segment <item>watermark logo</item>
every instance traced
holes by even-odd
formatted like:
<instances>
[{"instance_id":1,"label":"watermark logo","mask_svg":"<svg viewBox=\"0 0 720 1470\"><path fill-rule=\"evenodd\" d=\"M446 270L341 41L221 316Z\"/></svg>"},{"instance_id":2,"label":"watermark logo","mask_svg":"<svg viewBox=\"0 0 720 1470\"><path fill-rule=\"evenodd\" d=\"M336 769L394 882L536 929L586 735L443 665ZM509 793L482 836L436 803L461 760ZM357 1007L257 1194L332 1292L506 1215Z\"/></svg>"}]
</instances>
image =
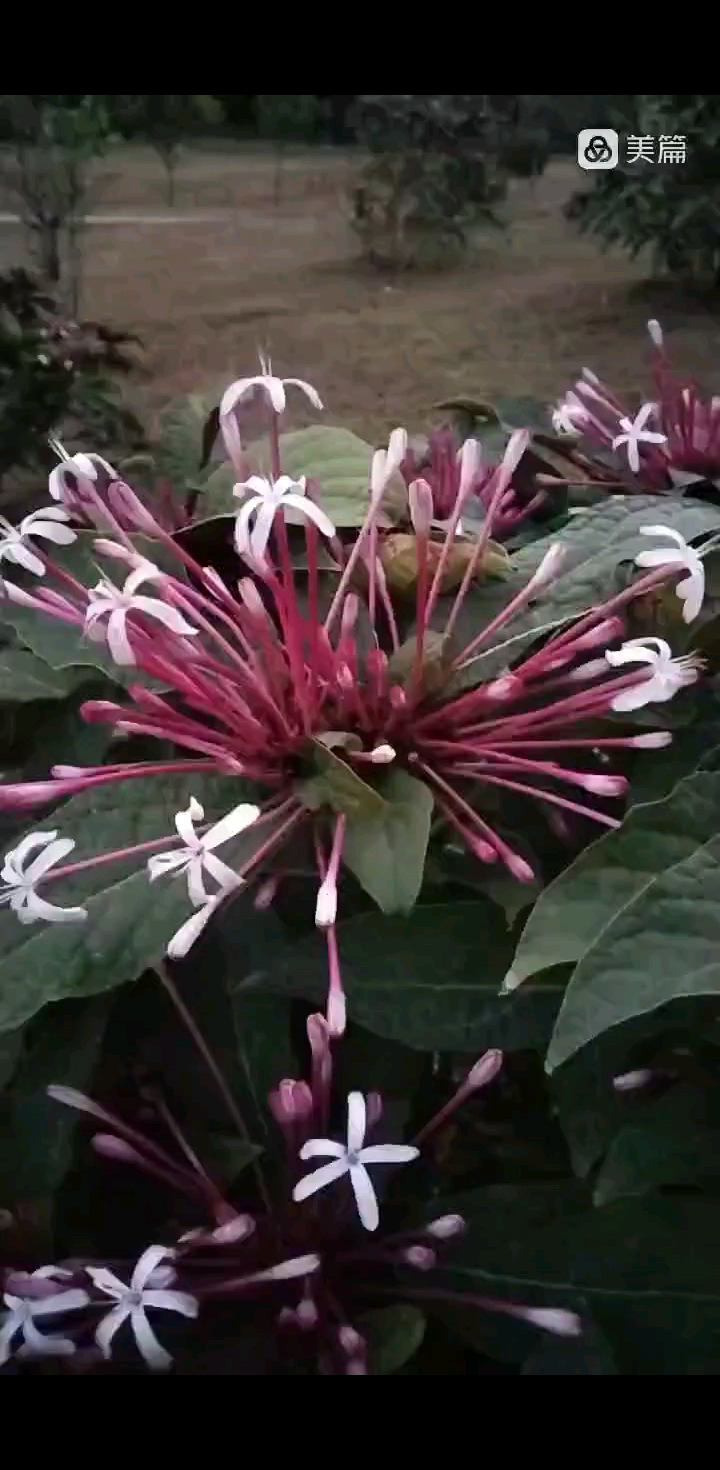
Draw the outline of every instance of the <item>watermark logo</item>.
<instances>
[{"instance_id":1,"label":"watermark logo","mask_svg":"<svg viewBox=\"0 0 720 1470\"><path fill-rule=\"evenodd\" d=\"M619 155L619 137L616 130L609 128L585 128L578 133L577 160L580 167L587 171L612 169L618 167Z\"/></svg>"}]
</instances>

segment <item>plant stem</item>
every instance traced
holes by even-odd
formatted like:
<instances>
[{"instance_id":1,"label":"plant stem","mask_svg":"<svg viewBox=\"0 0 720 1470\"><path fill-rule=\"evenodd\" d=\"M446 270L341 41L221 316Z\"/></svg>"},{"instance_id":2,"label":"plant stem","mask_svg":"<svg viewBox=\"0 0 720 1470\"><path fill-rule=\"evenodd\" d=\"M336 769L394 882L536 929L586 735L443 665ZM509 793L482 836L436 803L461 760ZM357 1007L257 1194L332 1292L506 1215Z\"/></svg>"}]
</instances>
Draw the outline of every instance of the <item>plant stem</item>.
<instances>
[{"instance_id":1,"label":"plant stem","mask_svg":"<svg viewBox=\"0 0 720 1470\"><path fill-rule=\"evenodd\" d=\"M228 1083L207 1044L191 1013L185 1004L169 972L167 965L163 961L158 969L160 980L205 1063L241 1139L249 1145L253 1145L243 1117L238 1107ZM258 1160L253 1156L252 1165L262 1202L270 1215L272 1211L272 1205Z\"/></svg>"}]
</instances>

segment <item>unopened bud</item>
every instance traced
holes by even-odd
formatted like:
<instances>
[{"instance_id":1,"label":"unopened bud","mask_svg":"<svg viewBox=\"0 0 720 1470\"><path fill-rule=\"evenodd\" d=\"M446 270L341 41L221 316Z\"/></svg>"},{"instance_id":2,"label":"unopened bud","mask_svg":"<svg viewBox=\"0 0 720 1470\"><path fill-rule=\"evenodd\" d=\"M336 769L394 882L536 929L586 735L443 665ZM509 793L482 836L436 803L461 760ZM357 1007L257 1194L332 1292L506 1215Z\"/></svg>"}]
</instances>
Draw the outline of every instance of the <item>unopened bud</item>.
<instances>
[{"instance_id":1,"label":"unopened bud","mask_svg":"<svg viewBox=\"0 0 720 1470\"><path fill-rule=\"evenodd\" d=\"M101 1156L122 1162L145 1167L145 1159L139 1152L125 1141L111 1134L95 1134L91 1141L93 1149Z\"/></svg>"},{"instance_id":2,"label":"unopened bud","mask_svg":"<svg viewBox=\"0 0 720 1470\"><path fill-rule=\"evenodd\" d=\"M312 1298L307 1297L302 1299L297 1308L295 1314L298 1325L305 1330L310 1330L317 1325L319 1318L318 1308Z\"/></svg>"},{"instance_id":3,"label":"unopened bud","mask_svg":"<svg viewBox=\"0 0 720 1470\"><path fill-rule=\"evenodd\" d=\"M631 737L629 743L633 748L648 749L657 749L666 747L671 744L673 738L671 732L652 732L647 734Z\"/></svg>"},{"instance_id":4,"label":"unopened bud","mask_svg":"<svg viewBox=\"0 0 720 1470\"><path fill-rule=\"evenodd\" d=\"M519 1317L535 1326L563 1337L575 1337L581 1334L582 1328L581 1320L576 1313L562 1309L547 1309L517 1308L514 1312L515 1316Z\"/></svg>"},{"instance_id":5,"label":"unopened bud","mask_svg":"<svg viewBox=\"0 0 720 1470\"><path fill-rule=\"evenodd\" d=\"M407 455L408 443L408 436L406 430L401 427L397 427L391 433L389 437L386 468L387 479L398 469Z\"/></svg>"},{"instance_id":6,"label":"unopened bud","mask_svg":"<svg viewBox=\"0 0 720 1470\"><path fill-rule=\"evenodd\" d=\"M327 1026L329 1038L338 1039L344 1035L346 1027L347 1014L346 997L341 988L332 988L329 993L327 1007Z\"/></svg>"},{"instance_id":7,"label":"unopened bud","mask_svg":"<svg viewBox=\"0 0 720 1470\"><path fill-rule=\"evenodd\" d=\"M620 618L609 618L604 620L574 641L572 645L574 651L595 647L603 643L607 643L619 636L624 630L624 624Z\"/></svg>"},{"instance_id":8,"label":"unopened bud","mask_svg":"<svg viewBox=\"0 0 720 1470\"><path fill-rule=\"evenodd\" d=\"M465 1222L462 1216L458 1214L449 1214L439 1217L427 1225L427 1233L439 1240L451 1239L465 1231Z\"/></svg>"},{"instance_id":9,"label":"unopened bud","mask_svg":"<svg viewBox=\"0 0 720 1470\"><path fill-rule=\"evenodd\" d=\"M268 1095L268 1104L275 1120L280 1124L294 1123L307 1120L313 1111L313 1100L311 1090L307 1083L293 1079L283 1079L275 1090Z\"/></svg>"},{"instance_id":10,"label":"unopened bud","mask_svg":"<svg viewBox=\"0 0 720 1470\"><path fill-rule=\"evenodd\" d=\"M538 588L548 584L556 577L567 555L567 548L560 543L556 543L549 548L529 582L528 587Z\"/></svg>"},{"instance_id":11,"label":"unopened bud","mask_svg":"<svg viewBox=\"0 0 720 1470\"><path fill-rule=\"evenodd\" d=\"M348 593L344 599L341 618L340 633L341 638L346 638L352 635L357 619L359 608L359 599L355 593Z\"/></svg>"},{"instance_id":12,"label":"unopened bud","mask_svg":"<svg viewBox=\"0 0 720 1470\"><path fill-rule=\"evenodd\" d=\"M517 697L522 687L522 680L513 674L508 674L495 679L486 686L484 692L487 697L499 700Z\"/></svg>"},{"instance_id":13,"label":"unopened bud","mask_svg":"<svg viewBox=\"0 0 720 1470\"><path fill-rule=\"evenodd\" d=\"M411 522L417 536L427 536L433 519L433 497L431 488L424 479L415 479L408 488L408 498Z\"/></svg>"},{"instance_id":14,"label":"unopened bud","mask_svg":"<svg viewBox=\"0 0 720 1470\"><path fill-rule=\"evenodd\" d=\"M389 764L396 759L396 751L388 744L380 744L373 749L369 754L369 759L375 764Z\"/></svg>"},{"instance_id":15,"label":"unopened bud","mask_svg":"<svg viewBox=\"0 0 720 1470\"><path fill-rule=\"evenodd\" d=\"M518 466L530 443L530 433L525 428L512 432L504 453L500 468L504 471L506 477L510 478Z\"/></svg>"},{"instance_id":16,"label":"unopened bud","mask_svg":"<svg viewBox=\"0 0 720 1470\"><path fill-rule=\"evenodd\" d=\"M595 373L585 366L582 370L582 378L593 386L598 388L600 385L600 379Z\"/></svg>"},{"instance_id":17,"label":"unopened bud","mask_svg":"<svg viewBox=\"0 0 720 1470\"><path fill-rule=\"evenodd\" d=\"M383 1103L381 1094L376 1091L367 1093L366 1102L366 1125L368 1133L380 1120L383 1113Z\"/></svg>"},{"instance_id":18,"label":"unopened bud","mask_svg":"<svg viewBox=\"0 0 720 1470\"><path fill-rule=\"evenodd\" d=\"M496 863L498 859L498 854L496 849L488 842L481 838L472 837L468 833L467 842L474 854L479 860L488 864Z\"/></svg>"},{"instance_id":19,"label":"unopened bud","mask_svg":"<svg viewBox=\"0 0 720 1470\"><path fill-rule=\"evenodd\" d=\"M519 881L525 883L532 883L535 879L535 875L533 870L529 863L519 855L508 850L503 853L503 859L510 873Z\"/></svg>"},{"instance_id":20,"label":"unopened bud","mask_svg":"<svg viewBox=\"0 0 720 1470\"><path fill-rule=\"evenodd\" d=\"M577 778L578 784L585 790L595 795L612 797L621 796L628 790L628 780L622 776L608 776L587 774Z\"/></svg>"},{"instance_id":21,"label":"unopened bud","mask_svg":"<svg viewBox=\"0 0 720 1470\"><path fill-rule=\"evenodd\" d=\"M358 1358L350 1361L345 1368L345 1376L368 1376L368 1370L367 1365L364 1359Z\"/></svg>"},{"instance_id":22,"label":"unopened bud","mask_svg":"<svg viewBox=\"0 0 720 1470\"><path fill-rule=\"evenodd\" d=\"M653 1080L655 1074L652 1069L642 1068L614 1077L612 1085L615 1092L629 1092L643 1087Z\"/></svg>"},{"instance_id":23,"label":"unopened bud","mask_svg":"<svg viewBox=\"0 0 720 1470\"><path fill-rule=\"evenodd\" d=\"M664 340L663 333L659 322L655 319L651 319L646 323L651 340L656 347L662 348Z\"/></svg>"},{"instance_id":24,"label":"unopened bud","mask_svg":"<svg viewBox=\"0 0 720 1470\"><path fill-rule=\"evenodd\" d=\"M255 1231L255 1222L249 1214L238 1214L238 1215L218 1226L210 1232L213 1242L222 1245L237 1243L249 1237Z\"/></svg>"},{"instance_id":25,"label":"unopened bud","mask_svg":"<svg viewBox=\"0 0 720 1470\"><path fill-rule=\"evenodd\" d=\"M258 911L264 911L270 908L273 902L278 890L280 880L277 875L272 875L264 882L260 886L256 892L253 903L254 908Z\"/></svg>"},{"instance_id":26,"label":"unopened bud","mask_svg":"<svg viewBox=\"0 0 720 1470\"><path fill-rule=\"evenodd\" d=\"M315 918L315 926L321 928L329 928L335 924L337 915L337 886L334 878L328 876L319 887L316 903Z\"/></svg>"},{"instance_id":27,"label":"unopened bud","mask_svg":"<svg viewBox=\"0 0 720 1470\"><path fill-rule=\"evenodd\" d=\"M365 1351L366 1345L364 1338L349 1324L345 1324L338 1329L338 1340L344 1352L354 1357Z\"/></svg>"},{"instance_id":28,"label":"unopened bud","mask_svg":"<svg viewBox=\"0 0 720 1470\"><path fill-rule=\"evenodd\" d=\"M476 439L470 438L464 442L459 453L460 467L459 499L464 500L481 470L482 454L481 445Z\"/></svg>"},{"instance_id":29,"label":"unopened bud","mask_svg":"<svg viewBox=\"0 0 720 1470\"><path fill-rule=\"evenodd\" d=\"M477 1061L467 1074L464 1086L469 1090L475 1090L487 1085L497 1076L503 1065L503 1052L498 1049L490 1049Z\"/></svg>"},{"instance_id":30,"label":"unopened bud","mask_svg":"<svg viewBox=\"0 0 720 1470\"><path fill-rule=\"evenodd\" d=\"M414 1245L407 1248L402 1252L401 1260L406 1264L420 1270L430 1270L436 1265L437 1259L435 1251L428 1247L420 1245Z\"/></svg>"}]
</instances>

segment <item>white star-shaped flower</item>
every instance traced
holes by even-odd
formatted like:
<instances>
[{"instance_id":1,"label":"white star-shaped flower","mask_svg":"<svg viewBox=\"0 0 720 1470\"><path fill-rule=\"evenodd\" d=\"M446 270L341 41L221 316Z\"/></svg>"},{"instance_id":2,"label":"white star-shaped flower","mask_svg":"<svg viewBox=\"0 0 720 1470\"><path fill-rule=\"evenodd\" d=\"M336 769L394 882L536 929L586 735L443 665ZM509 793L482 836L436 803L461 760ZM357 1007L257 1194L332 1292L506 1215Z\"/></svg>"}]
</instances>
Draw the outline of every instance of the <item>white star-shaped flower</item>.
<instances>
[{"instance_id":1,"label":"white star-shaped flower","mask_svg":"<svg viewBox=\"0 0 720 1470\"><path fill-rule=\"evenodd\" d=\"M648 665L648 678L639 684L620 691L612 700L612 710L625 712L639 709L650 703L665 702L673 697L680 689L696 682L702 665L701 661L691 656L673 658L671 649L666 641L658 637L650 636L627 640L618 651L606 651L605 658L612 667L618 668L635 663Z\"/></svg>"},{"instance_id":2,"label":"white star-shaped flower","mask_svg":"<svg viewBox=\"0 0 720 1470\"><path fill-rule=\"evenodd\" d=\"M361 1222L367 1230L374 1231L380 1222L377 1198L366 1165L371 1164L401 1164L414 1160L420 1152L416 1147L408 1145L382 1144L368 1147L363 1147L366 1129L366 1102L361 1092L351 1092L348 1097L347 1145L329 1139L317 1138L308 1140L299 1151L302 1160L330 1155L332 1161L304 1177L293 1189L293 1199L298 1203L343 1176L349 1174Z\"/></svg>"},{"instance_id":3,"label":"white star-shaped flower","mask_svg":"<svg viewBox=\"0 0 720 1470\"><path fill-rule=\"evenodd\" d=\"M165 874L187 872L189 897L196 908L207 904L213 896L205 889L204 876L206 872L225 891L241 883L235 872L216 855L214 849L239 834L252 824L260 814L260 808L250 804L239 804L200 837L195 830L195 823L204 820L204 808L195 798L191 796L188 808L175 814L175 825L184 846L177 850L153 855L148 861L150 882Z\"/></svg>"},{"instance_id":4,"label":"white star-shaped flower","mask_svg":"<svg viewBox=\"0 0 720 1470\"><path fill-rule=\"evenodd\" d=\"M219 410L219 426L229 457L241 473L243 446L238 419L238 412L245 404L251 409L258 399L265 401L276 414L284 413L286 403L286 387L295 387L303 393L315 409L323 410L323 402L314 387L305 381L297 378L279 378L273 375L270 361L260 354L261 373L236 380L224 391Z\"/></svg>"},{"instance_id":5,"label":"white star-shaped flower","mask_svg":"<svg viewBox=\"0 0 720 1470\"><path fill-rule=\"evenodd\" d=\"M90 601L85 618L85 632L94 641L106 641L114 661L121 666L133 666L137 662L128 636L126 622L129 613L140 613L157 621L170 632L182 636L195 636L198 630L187 623L178 610L161 599L137 594L137 588L145 581L161 578L163 574L153 563L144 560L127 577L122 589L118 589L113 583L104 578L89 592ZM99 627L99 620L107 616L108 620L106 629Z\"/></svg>"},{"instance_id":6,"label":"white star-shaped flower","mask_svg":"<svg viewBox=\"0 0 720 1470\"><path fill-rule=\"evenodd\" d=\"M236 519L235 530L235 543L238 553L249 557L258 564L263 562L276 513L281 509L292 508L314 523L320 532L329 539L335 535L335 527L325 512L306 495L306 480L303 476L297 481L284 474L273 482L262 476L254 475L234 487L233 494L239 498L251 493L245 498ZM254 517L254 526L250 529L250 519Z\"/></svg>"},{"instance_id":7,"label":"white star-shaped flower","mask_svg":"<svg viewBox=\"0 0 720 1470\"><path fill-rule=\"evenodd\" d=\"M150 1246L140 1257L133 1271L129 1286L106 1267L87 1267L87 1272L97 1289L115 1300L117 1304L101 1321L95 1333L95 1339L105 1358L110 1358L112 1340L121 1325L129 1318L138 1349L149 1367L156 1370L164 1370L170 1366L172 1359L156 1338L146 1315L146 1309L170 1310L192 1318L197 1316L199 1308L197 1299L185 1292L166 1289L175 1276L174 1268L159 1265L172 1254L163 1246Z\"/></svg>"},{"instance_id":8,"label":"white star-shaped flower","mask_svg":"<svg viewBox=\"0 0 720 1470\"><path fill-rule=\"evenodd\" d=\"M657 407L652 403L646 403L640 409L634 420L624 417L620 419L620 428L624 431L613 439L612 448L615 450L626 444L629 467L634 473L638 473L640 468L639 446L644 443L651 444L659 444L667 442L665 434L647 430L645 426Z\"/></svg>"},{"instance_id":9,"label":"white star-shaped flower","mask_svg":"<svg viewBox=\"0 0 720 1470\"><path fill-rule=\"evenodd\" d=\"M659 524L640 527L641 534L653 536L667 536L676 544L672 547L656 548L638 553L634 563L641 568L665 566L675 566L686 569L688 575L676 584L675 590L683 605L683 620L688 624L697 617L702 607L705 589L705 574L703 562L698 552L688 544L682 534L673 528Z\"/></svg>"},{"instance_id":10,"label":"white star-shaped flower","mask_svg":"<svg viewBox=\"0 0 720 1470\"><path fill-rule=\"evenodd\" d=\"M7 1310L0 1321L0 1367L7 1362L13 1350L14 1339L20 1334L22 1339L19 1348L19 1356L69 1356L75 1352L75 1343L67 1337L42 1333L36 1324L36 1319L54 1316L86 1307L90 1300L88 1293L81 1289L67 1289L44 1297L28 1298L6 1292L2 1299ZM52 1274L47 1267L31 1273L33 1277L43 1277Z\"/></svg>"},{"instance_id":11,"label":"white star-shaped flower","mask_svg":"<svg viewBox=\"0 0 720 1470\"><path fill-rule=\"evenodd\" d=\"M66 523L70 517L63 507L55 506L33 512L22 519L17 528L0 515L0 558L14 563L36 576L44 576L45 564L26 542L28 537L40 537L59 545L70 545L76 538L76 534Z\"/></svg>"},{"instance_id":12,"label":"white star-shaped flower","mask_svg":"<svg viewBox=\"0 0 720 1470\"><path fill-rule=\"evenodd\" d=\"M37 894L36 887L52 867L70 853L76 845L71 838L58 838L57 831L31 833L23 838L16 848L6 853L0 875L5 888L0 891L0 904L8 904L22 924L29 924L40 920L64 923L87 919L87 910L81 907L62 908L49 902ZM31 854L40 848L44 849L28 863Z\"/></svg>"}]
</instances>

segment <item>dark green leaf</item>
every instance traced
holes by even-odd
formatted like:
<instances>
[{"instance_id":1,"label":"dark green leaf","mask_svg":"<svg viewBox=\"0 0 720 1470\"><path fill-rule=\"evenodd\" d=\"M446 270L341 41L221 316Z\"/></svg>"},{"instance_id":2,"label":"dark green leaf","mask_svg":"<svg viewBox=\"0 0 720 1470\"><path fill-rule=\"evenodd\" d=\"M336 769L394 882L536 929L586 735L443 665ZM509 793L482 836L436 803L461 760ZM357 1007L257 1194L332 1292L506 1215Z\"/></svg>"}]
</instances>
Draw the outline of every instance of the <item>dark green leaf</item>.
<instances>
[{"instance_id":1,"label":"dark green leaf","mask_svg":"<svg viewBox=\"0 0 720 1470\"><path fill-rule=\"evenodd\" d=\"M69 669L61 672L53 670L49 665L31 653L19 648L10 648L2 651L0 658L0 701L11 703L39 700L62 699L70 692L73 686L88 676L86 670Z\"/></svg>"},{"instance_id":2,"label":"dark green leaf","mask_svg":"<svg viewBox=\"0 0 720 1470\"><path fill-rule=\"evenodd\" d=\"M357 1320L357 1327L368 1343L368 1369L372 1376L385 1376L393 1374L405 1365L417 1351L424 1337L426 1322L424 1314L415 1306L405 1303L399 1303L388 1307L375 1309L363 1313Z\"/></svg>"},{"instance_id":3,"label":"dark green leaf","mask_svg":"<svg viewBox=\"0 0 720 1470\"><path fill-rule=\"evenodd\" d=\"M383 804L379 812L360 812L348 821L343 850L343 860L384 913L405 913L411 909L421 889L434 800L428 787L399 768L387 771L382 782Z\"/></svg>"},{"instance_id":4,"label":"dark green leaf","mask_svg":"<svg viewBox=\"0 0 720 1470\"><path fill-rule=\"evenodd\" d=\"M88 919L78 923L21 925L7 908L0 917L0 1030L12 1029L52 999L100 993L134 977L159 959L171 935L191 912L185 876L159 880L149 889L145 854L89 869L47 888L49 900L67 906L81 904L88 909ZM203 803L208 820L221 816L233 804L233 779L210 781L199 775L181 779L161 777L109 785L75 797L52 816L53 828L77 841L76 861L171 835L176 811L187 806L192 793ZM235 860L228 844L227 862Z\"/></svg>"},{"instance_id":5,"label":"dark green leaf","mask_svg":"<svg viewBox=\"0 0 720 1470\"><path fill-rule=\"evenodd\" d=\"M349 818L384 811L384 801L382 795L361 778L341 756L335 754L334 750L320 739L313 739L310 743L313 753L313 762L319 774L304 781L297 787L297 794L307 808L313 811L326 807Z\"/></svg>"},{"instance_id":6,"label":"dark green leaf","mask_svg":"<svg viewBox=\"0 0 720 1470\"><path fill-rule=\"evenodd\" d=\"M709 839L720 826L720 775L698 774L684 778L665 800L634 806L618 829L593 842L541 895L530 914L515 955L510 974L515 985L550 966L579 960L620 910L632 901L659 873L688 856Z\"/></svg>"},{"instance_id":7,"label":"dark green leaf","mask_svg":"<svg viewBox=\"0 0 720 1470\"><path fill-rule=\"evenodd\" d=\"M564 999L548 1053L547 1070L554 1069L600 1033L631 1018L652 1011L681 996L712 994L720 992L720 838L715 838L654 878L606 927L576 967Z\"/></svg>"},{"instance_id":8,"label":"dark green leaf","mask_svg":"<svg viewBox=\"0 0 720 1470\"><path fill-rule=\"evenodd\" d=\"M360 526L368 510L370 475L373 447L346 428L321 425L313 425L281 435L280 450L283 471L296 479L303 475L319 482L323 507L336 527L347 528ZM269 468L269 451L267 445L252 445L252 457L266 474ZM389 513L393 497L392 493L383 502L383 509Z\"/></svg>"},{"instance_id":9,"label":"dark green leaf","mask_svg":"<svg viewBox=\"0 0 720 1470\"><path fill-rule=\"evenodd\" d=\"M352 1019L372 1031L419 1049L472 1051L498 1045L509 1050L545 1046L564 986L548 977L547 984L525 986L516 997L497 996L510 948L503 914L488 899L474 901L417 906L407 918L391 917L374 912L340 922L337 927L341 969ZM315 1002L324 1004L327 988L326 941L314 933L296 942L268 973L253 978L253 984L278 993L302 995Z\"/></svg>"},{"instance_id":10,"label":"dark green leaf","mask_svg":"<svg viewBox=\"0 0 720 1470\"><path fill-rule=\"evenodd\" d=\"M664 1097L644 1103L639 1098L630 1118L614 1139L596 1180L593 1197L596 1205L604 1205L622 1196L641 1195L660 1186L694 1183L720 1173L720 1131L708 1115L708 1099L701 1089L690 1085L681 1085L672 1088Z\"/></svg>"}]
</instances>

